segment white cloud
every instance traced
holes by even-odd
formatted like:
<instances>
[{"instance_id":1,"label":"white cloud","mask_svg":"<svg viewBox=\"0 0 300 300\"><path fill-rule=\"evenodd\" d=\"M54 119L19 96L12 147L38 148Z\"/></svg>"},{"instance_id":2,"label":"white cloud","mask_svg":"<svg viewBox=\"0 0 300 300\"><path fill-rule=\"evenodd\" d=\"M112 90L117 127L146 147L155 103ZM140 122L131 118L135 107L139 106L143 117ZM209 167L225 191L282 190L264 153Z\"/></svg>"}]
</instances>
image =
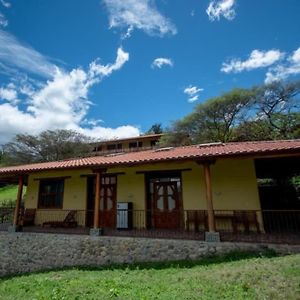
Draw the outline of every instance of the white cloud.
<instances>
[{"instance_id":1,"label":"white cloud","mask_svg":"<svg viewBox=\"0 0 300 300\"><path fill-rule=\"evenodd\" d=\"M129 59L129 54L119 47L115 62L111 64L101 65L96 61L92 62L86 71L80 68L76 68L69 72L55 66L55 72L52 78L41 86L35 86L29 81L22 82L19 86L13 83L1 88L2 105L0 101L0 144L6 142L16 134L23 133L37 134L43 130L54 129L72 129L89 135L93 137L102 138L127 137L139 134L139 128L130 125L122 126L115 128L107 128L102 126L98 126L96 122L87 127L83 125L88 123L86 117L92 103L88 98L88 94L92 86L121 68ZM18 101L13 101L17 99L22 99L22 105L18 105ZM42 54L37 55L43 59Z\"/></svg>"},{"instance_id":2,"label":"white cloud","mask_svg":"<svg viewBox=\"0 0 300 300\"><path fill-rule=\"evenodd\" d=\"M188 85L188 87L184 89L184 93L189 94L187 95L192 96L204 90L201 88L199 88L195 86L190 85L189 87Z\"/></svg>"},{"instance_id":3,"label":"white cloud","mask_svg":"<svg viewBox=\"0 0 300 300\"><path fill-rule=\"evenodd\" d=\"M6 8L10 8L11 7L11 3L7 1L3 0L0 0L0 3Z\"/></svg>"},{"instance_id":4,"label":"white cloud","mask_svg":"<svg viewBox=\"0 0 300 300\"><path fill-rule=\"evenodd\" d=\"M0 100L7 101L8 101L13 104L17 104L19 102L17 97L17 93L15 89L15 86L12 82L5 87L0 87Z\"/></svg>"},{"instance_id":5,"label":"white cloud","mask_svg":"<svg viewBox=\"0 0 300 300\"><path fill-rule=\"evenodd\" d=\"M3 27L3 28L7 26L8 26L8 22L4 15L0 12L0 28Z\"/></svg>"},{"instance_id":6,"label":"white cloud","mask_svg":"<svg viewBox=\"0 0 300 300\"><path fill-rule=\"evenodd\" d=\"M238 73L244 71L248 71L259 68L267 67L273 64L278 61L284 57L284 53L283 53L278 50L271 50L267 51L253 50L250 55L250 56L247 60L243 61L239 59L234 59L232 60L228 63L223 63L221 70L222 72L229 73Z\"/></svg>"},{"instance_id":7,"label":"white cloud","mask_svg":"<svg viewBox=\"0 0 300 300\"><path fill-rule=\"evenodd\" d=\"M300 74L300 46L298 49L293 52L289 57L288 55L286 62L283 64L281 64L269 69L266 75L265 83L270 83L276 81L284 80L291 76L294 76Z\"/></svg>"},{"instance_id":8,"label":"white cloud","mask_svg":"<svg viewBox=\"0 0 300 300\"><path fill-rule=\"evenodd\" d=\"M233 59L227 63L223 63L222 66L221 71L225 73L238 73L244 71L248 71L260 68L264 68L268 67L265 80L266 84L276 81L280 81L296 75L300 74L300 47L293 52L293 53L289 55L279 50L274 49L267 51L253 50L247 60L243 61L239 59Z\"/></svg>"},{"instance_id":9,"label":"white cloud","mask_svg":"<svg viewBox=\"0 0 300 300\"><path fill-rule=\"evenodd\" d=\"M162 15L156 8L153 0L103 0L108 10L109 14L109 20L110 28L118 28L116 27L125 28L131 28L130 32L134 29L142 30L151 35L157 35L162 36L168 34L176 34L177 32L176 28L171 21Z\"/></svg>"},{"instance_id":10,"label":"white cloud","mask_svg":"<svg viewBox=\"0 0 300 300\"><path fill-rule=\"evenodd\" d=\"M207 14L210 20L211 21L220 20L221 15L222 16L228 20L232 20L234 19L236 14L234 8L235 4L235 0L216 0L218 1L212 0L214 1L210 1L209 5L206 11Z\"/></svg>"},{"instance_id":11,"label":"white cloud","mask_svg":"<svg viewBox=\"0 0 300 300\"><path fill-rule=\"evenodd\" d=\"M8 26L8 21L3 13L0 12L0 27L4 28ZM6 8L10 8L11 7L11 3L8 2L4 0L0 0L0 7L1 5Z\"/></svg>"},{"instance_id":12,"label":"white cloud","mask_svg":"<svg viewBox=\"0 0 300 300\"><path fill-rule=\"evenodd\" d=\"M95 77L100 75L101 76L109 76L112 72L117 70L121 68L129 59L129 53L125 52L124 52L122 48L119 48L117 51L117 58L115 63L113 64L101 65L99 64L95 61L90 64L90 68L89 70L90 76Z\"/></svg>"},{"instance_id":13,"label":"white cloud","mask_svg":"<svg viewBox=\"0 0 300 300\"><path fill-rule=\"evenodd\" d=\"M188 95L188 102L192 103L193 102L197 101L199 98L199 93L205 90L203 88L199 88L196 86L189 85L189 86L184 89L184 93Z\"/></svg>"},{"instance_id":14,"label":"white cloud","mask_svg":"<svg viewBox=\"0 0 300 300\"><path fill-rule=\"evenodd\" d=\"M99 126L96 126L91 129L87 128L83 129L83 128L76 129L80 132L84 134L92 137L97 138L101 137L101 139L110 140L110 139L123 138L138 136L140 132L138 128L130 125L125 125L115 128L111 128Z\"/></svg>"},{"instance_id":15,"label":"white cloud","mask_svg":"<svg viewBox=\"0 0 300 300\"><path fill-rule=\"evenodd\" d=\"M48 78L52 77L56 73L57 66L49 61L46 57L30 47L22 44L12 35L5 31L0 30L0 62L4 64L5 66L10 67L21 69L28 72L42 76Z\"/></svg>"},{"instance_id":16,"label":"white cloud","mask_svg":"<svg viewBox=\"0 0 300 300\"><path fill-rule=\"evenodd\" d=\"M164 66L168 66L173 67L173 61L169 58L158 58L154 59L154 60L151 65L152 68L162 68Z\"/></svg>"},{"instance_id":17,"label":"white cloud","mask_svg":"<svg viewBox=\"0 0 300 300\"><path fill-rule=\"evenodd\" d=\"M292 63L299 64L300 64L300 46L298 49L293 52L293 53L289 58L289 59Z\"/></svg>"},{"instance_id":18,"label":"white cloud","mask_svg":"<svg viewBox=\"0 0 300 300\"><path fill-rule=\"evenodd\" d=\"M130 25L127 30L126 33L121 36L121 40L124 40L130 38L132 33L134 29L135 28L131 25Z\"/></svg>"},{"instance_id":19,"label":"white cloud","mask_svg":"<svg viewBox=\"0 0 300 300\"><path fill-rule=\"evenodd\" d=\"M195 95L195 96L189 98L188 101L188 102L192 103L198 100L199 99L199 95Z\"/></svg>"}]
</instances>

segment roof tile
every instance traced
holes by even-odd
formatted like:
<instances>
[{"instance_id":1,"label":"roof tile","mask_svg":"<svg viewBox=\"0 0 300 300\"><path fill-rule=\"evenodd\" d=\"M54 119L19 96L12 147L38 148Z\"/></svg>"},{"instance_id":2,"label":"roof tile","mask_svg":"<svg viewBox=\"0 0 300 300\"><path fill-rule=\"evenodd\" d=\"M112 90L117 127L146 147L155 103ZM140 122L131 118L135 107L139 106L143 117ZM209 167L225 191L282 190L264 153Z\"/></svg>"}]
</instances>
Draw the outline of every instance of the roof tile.
<instances>
[{"instance_id":1,"label":"roof tile","mask_svg":"<svg viewBox=\"0 0 300 300\"><path fill-rule=\"evenodd\" d=\"M278 141L268 141L246 142L227 143L225 144L219 143L205 144L171 148L164 151L150 150L145 151L124 153L125 154L110 156L95 156L83 158L78 158L61 161L49 162L32 164L0 168L0 176L11 174L27 173L45 170L65 169L69 169L81 167L109 167L136 164L144 164L153 162L178 160L199 159L235 156L248 155L268 155L280 152L281 153L296 153L300 155L300 140L282 140Z\"/></svg>"}]
</instances>

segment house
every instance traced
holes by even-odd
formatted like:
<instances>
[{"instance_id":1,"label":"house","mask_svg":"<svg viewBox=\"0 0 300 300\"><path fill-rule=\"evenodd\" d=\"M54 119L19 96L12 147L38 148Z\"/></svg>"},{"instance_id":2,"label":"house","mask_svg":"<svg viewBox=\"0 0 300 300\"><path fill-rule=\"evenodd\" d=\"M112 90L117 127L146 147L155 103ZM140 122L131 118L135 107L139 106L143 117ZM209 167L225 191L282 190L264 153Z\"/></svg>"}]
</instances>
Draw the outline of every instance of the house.
<instances>
[{"instance_id":1,"label":"house","mask_svg":"<svg viewBox=\"0 0 300 300\"><path fill-rule=\"evenodd\" d=\"M300 173L300 140L283 140L279 141L268 141L204 144L181 147L172 147L133 152L121 152L68 160L0 168L0 180L18 180L19 187L12 230L17 229L21 222L20 208L23 184L27 185L26 197L24 201L25 210L35 210L33 223L36 230L44 229L64 222L73 211L73 226L83 229L91 228L90 233L96 235L101 233L108 234L136 234L172 237L204 238L209 241L225 240L228 233L241 237L257 237L280 234L299 237L300 229L300 203L299 190L294 186L288 189L277 182L298 182ZM121 203L130 203L128 209L122 209Z\"/></svg>"},{"instance_id":2,"label":"house","mask_svg":"<svg viewBox=\"0 0 300 300\"><path fill-rule=\"evenodd\" d=\"M93 148L93 152L98 155L110 153L124 152L137 151L153 149L158 143L163 134L150 134L148 135L143 135L136 137L127 138L121 139L108 140L97 142L92 144Z\"/></svg>"}]
</instances>

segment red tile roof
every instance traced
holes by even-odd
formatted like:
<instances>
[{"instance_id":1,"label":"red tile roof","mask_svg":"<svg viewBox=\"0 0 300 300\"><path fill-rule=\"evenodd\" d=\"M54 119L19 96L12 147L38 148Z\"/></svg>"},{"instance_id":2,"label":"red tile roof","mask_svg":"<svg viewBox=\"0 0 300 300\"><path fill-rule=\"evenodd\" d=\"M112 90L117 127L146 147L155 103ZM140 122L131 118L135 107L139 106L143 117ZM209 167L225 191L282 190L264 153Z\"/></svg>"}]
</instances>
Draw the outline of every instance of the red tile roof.
<instances>
[{"instance_id":1,"label":"red tile roof","mask_svg":"<svg viewBox=\"0 0 300 300\"><path fill-rule=\"evenodd\" d=\"M120 143L130 141L141 141L149 139L159 140L164 134L149 134L147 135L143 135L131 137L119 139L118 138L114 139L102 140L96 142L90 143L93 144L98 145L114 143Z\"/></svg>"},{"instance_id":2,"label":"red tile roof","mask_svg":"<svg viewBox=\"0 0 300 300\"><path fill-rule=\"evenodd\" d=\"M88 167L111 167L162 162L184 160L202 160L223 157L256 156L263 156L275 154L296 154L300 155L300 139L297 140L263 141L251 142L221 143L203 144L190 146L170 148L166 148L144 151L102 156L96 156L83 158L79 158L61 161L41 163L32 164L0 168L0 176L24 173L28 173L45 170L70 169Z\"/></svg>"}]
</instances>

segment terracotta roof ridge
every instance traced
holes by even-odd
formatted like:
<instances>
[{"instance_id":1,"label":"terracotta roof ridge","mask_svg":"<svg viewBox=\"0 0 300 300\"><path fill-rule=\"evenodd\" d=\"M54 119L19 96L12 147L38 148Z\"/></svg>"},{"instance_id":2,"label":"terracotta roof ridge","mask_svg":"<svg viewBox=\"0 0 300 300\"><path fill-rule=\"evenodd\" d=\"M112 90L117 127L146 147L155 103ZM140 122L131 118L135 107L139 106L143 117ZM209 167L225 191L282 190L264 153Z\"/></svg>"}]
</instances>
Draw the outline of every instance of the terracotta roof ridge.
<instances>
[{"instance_id":1,"label":"terracotta roof ridge","mask_svg":"<svg viewBox=\"0 0 300 300\"><path fill-rule=\"evenodd\" d=\"M170 150L191 148L196 147L194 148L202 147L223 146L229 145L246 144L259 144L263 143L290 142L296 142L300 141L300 139L289 139L285 140L269 140L251 141L247 141L217 142L201 143L189 145L164 147L153 149L149 149L145 150L128 152L124 151L117 152L118 156L121 155L136 153L157 152L161 149L167 148ZM90 155L77 157L58 160L55 162L74 161L72 160L87 159L100 157L104 157L113 156L115 155L103 154L99 154L97 155ZM39 162L42 163L48 163L48 162ZM50 161L49 162L50 163L54 161Z\"/></svg>"},{"instance_id":2,"label":"terracotta roof ridge","mask_svg":"<svg viewBox=\"0 0 300 300\"><path fill-rule=\"evenodd\" d=\"M299 142L300 140L300 139L288 139L286 140L271 140L249 141L243 141L221 142L215 142L201 143L189 145L164 147L153 149L149 149L145 150L128 152L124 151L117 152L116 154L120 155L123 154L139 153L152 152L160 152L156 150L167 148L171 150L181 148L183 149L188 148L197 147L202 146L200 147L223 146L229 145L244 144L259 144L263 143L290 142ZM58 162L70 161L74 160L85 159L110 156L110 155L106 153L107 154L102 154L82 156L57 160L55 161ZM50 163L54 161L47 161L45 162L37 162L40 163Z\"/></svg>"},{"instance_id":3,"label":"terracotta roof ridge","mask_svg":"<svg viewBox=\"0 0 300 300\"><path fill-rule=\"evenodd\" d=\"M111 166L148 163L163 161L171 161L189 159L213 157L237 156L247 154L251 155L258 154L263 154L281 152L286 154L291 153L300 155L300 139L292 139L288 140L256 141L235 142L225 143L215 143L199 144L175 147L171 148L167 151L156 151L155 149L132 152L127 152L122 155L111 156L101 155L92 155L88 157L76 157L58 161L44 162L38 162L29 164L14 166L9 166L0 168L0 175L12 173L37 171L55 169L61 169L96 166Z\"/></svg>"},{"instance_id":4,"label":"terracotta roof ridge","mask_svg":"<svg viewBox=\"0 0 300 300\"><path fill-rule=\"evenodd\" d=\"M269 144L276 143L296 142L299 142L300 140L300 139L288 139L284 140L283 139L279 140L267 140L247 141L239 141L223 142L219 142L201 143L183 146L176 146L172 147L175 149L178 148L182 148L182 149L186 148L197 147L197 148L202 147L214 147L232 145L237 145L254 144L271 143Z\"/></svg>"},{"instance_id":5,"label":"terracotta roof ridge","mask_svg":"<svg viewBox=\"0 0 300 300\"><path fill-rule=\"evenodd\" d=\"M224 143L226 145L246 144L253 144L270 143L278 143L295 142L299 142L300 140L300 139L282 139L278 140L266 140L248 141L239 141L233 142L235 141Z\"/></svg>"}]
</instances>

